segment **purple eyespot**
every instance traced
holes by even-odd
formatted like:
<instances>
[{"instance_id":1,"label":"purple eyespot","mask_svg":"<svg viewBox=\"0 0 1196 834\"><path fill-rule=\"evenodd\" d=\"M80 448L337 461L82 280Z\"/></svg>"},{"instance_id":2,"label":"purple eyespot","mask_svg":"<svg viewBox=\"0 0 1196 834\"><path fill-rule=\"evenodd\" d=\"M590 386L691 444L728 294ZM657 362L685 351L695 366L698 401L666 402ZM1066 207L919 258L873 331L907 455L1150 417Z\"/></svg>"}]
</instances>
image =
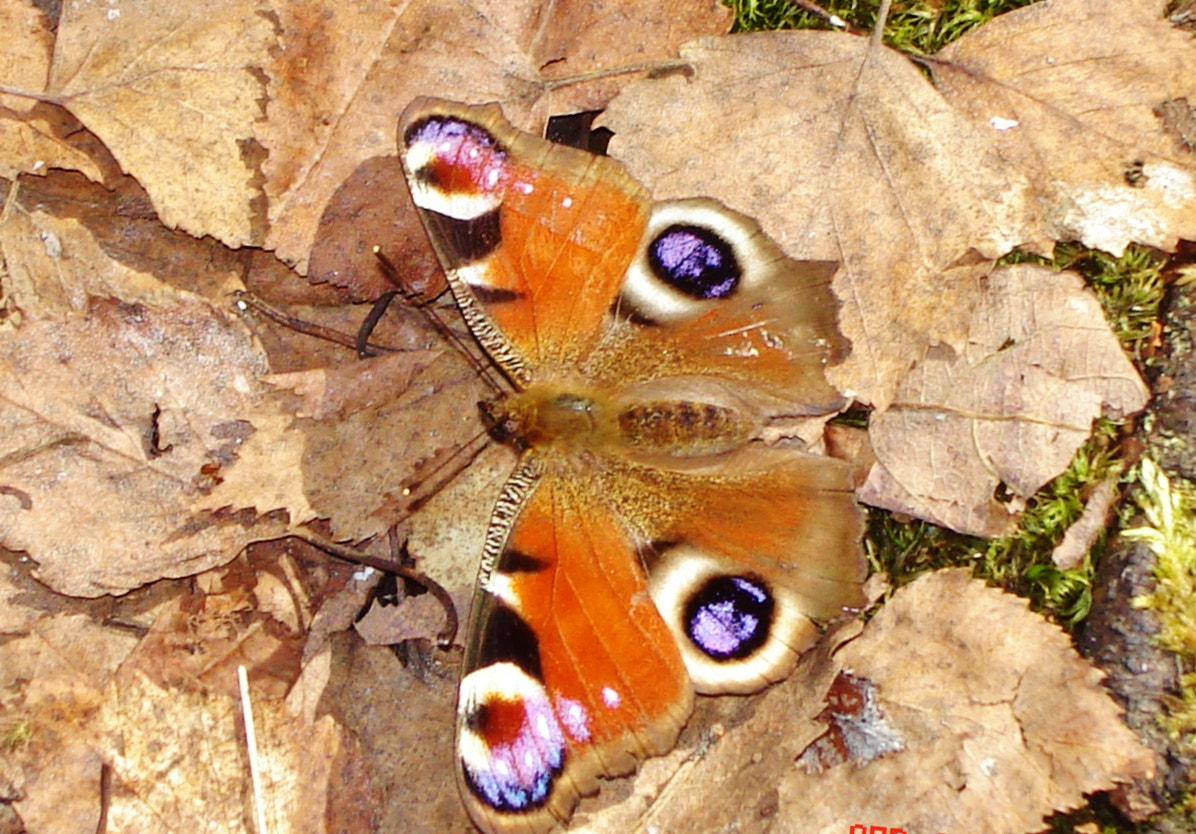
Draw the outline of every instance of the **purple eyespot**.
<instances>
[{"instance_id":1,"label":"purple eyespot","mask_svg":"<svg viewBox=\"0 0 1196 834\"><path fill-rule=\"evenodd\" d=\"M454 117L433 115L420 120L409 126L404 137L405 146L410 147L417 143L430 143L438 152L457 148L482 148L504 154L505 150L490 132L477 124Z\"/></svg>"},{"instance_id":2,"label":"purple eyespot","mask_svg":"<svg viewBox=\"0 0 1196 834\"><path fill-rule=\"evenodd\" d=\"M716 661L741 660L756 652L767 640L772 627L775 601L765 584L753 578L723 575L710 579L690 597L685 606L684 623L687 635L701 651Z\"/></svg>"},{"instance_id":3,"label":"purple eyespot","mask_svg":"<svg viewBox=\"0 0 1196 834\"><path fill-rule=\"evenodd\" d=\"M702 226L683 224L674 224L665 229L652 240L648 248L648 259L651 270L660 280L687 296L702 300L729 297L736 289L743 274L730 243L712 230Z\"/></svg>"},{"instance_id":4,"label":"purple eyespot","mask_svg":"<svg viewBox=\"0 0 1196 834\"><path fill-rule=\"evenodd\" d=\"M419 120L407 127L403 139L405 147L410 148L421 144L429 147L431 155L415 173L420 180L448 192L467 191L492 192L497 190L502 181L508 151L491 133L478 124L454 116L432 115Z\"/></svg>"},{"instance_id":5,"label":"purple eyespot","mask_svg":"<svg viewBox=\"0 0 1196 834\"><path fill-rule=\"evenodd\" d=\"M476 799L494 811L509 813L524 813L544 805L551 795L555 781L563 770L566 754L565 732L551 701L540 683L525 675L511 664L501 663L474 671L462 681L458 751L460 767L466 786Z\"/></svg>"}]
</instances>

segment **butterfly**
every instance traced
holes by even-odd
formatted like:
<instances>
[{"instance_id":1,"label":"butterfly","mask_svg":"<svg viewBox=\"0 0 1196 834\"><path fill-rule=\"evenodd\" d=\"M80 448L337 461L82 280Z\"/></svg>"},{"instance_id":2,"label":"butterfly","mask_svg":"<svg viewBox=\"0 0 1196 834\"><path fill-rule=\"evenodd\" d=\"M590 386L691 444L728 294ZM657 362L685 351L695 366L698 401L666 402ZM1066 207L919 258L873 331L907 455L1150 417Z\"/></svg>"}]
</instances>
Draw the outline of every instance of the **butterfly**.
<instances>
[{"instance_id":1,"label":"butterfly","mask_svg":"<svg viewBox=\"0 0 1196 834\"><path fill-rule=\"evenodd\" d=\"M581 795L597 791L599 777L629 773L642 759L669 751L692 710L694 693L751 693L785 677L824 622L862 605L861 518L845 463L762 439L795 417L829 414L845 404L824 376L825 365L841 360L849 346L837 332L832 263L792 261L752 220L709 198L653 202L648 192L614 159L551 143L513 128L496 105L473 106L421 97L404 110L397 139L408 187L465 322L510 388L479 407L489 435L519 451L519 462L498 495L484 542L458 694L455 758L459 790L476 827L487 832L542 832L567 821Z\"/></svg>"}]
</instances>

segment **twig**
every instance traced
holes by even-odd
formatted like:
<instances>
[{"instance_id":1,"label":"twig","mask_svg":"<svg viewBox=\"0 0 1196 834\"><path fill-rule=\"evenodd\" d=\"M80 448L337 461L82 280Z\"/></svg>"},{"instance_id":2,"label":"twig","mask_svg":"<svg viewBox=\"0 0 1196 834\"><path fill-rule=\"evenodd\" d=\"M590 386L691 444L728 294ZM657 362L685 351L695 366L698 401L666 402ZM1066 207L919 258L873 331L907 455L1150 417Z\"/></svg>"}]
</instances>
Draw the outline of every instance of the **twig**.
<instances>
[{"instance_id":1,"label":"twig","mask_svg":"<svg viewBox=\"0 0 1196 834\"><path fill-rule=\"evenodd\" d=\"M368 566L381 571L391 573L413 581L425 588L441 605L445 615L445 625L437 635L437 643L444 648L450 647L457 633L459 622L454 602L445 588L422 572L393 560L383 559L331 541L307 532L296 533L292 535L337 558L347 561Z\"/></svg>"},{"instance_id":2,"label":"twig","mask_svg":"<svg viewBox=\"0 0 1196 834\"><path fill-rule=\"evenodd\" d=\"M270 306L250 292L239 290L233 293L234 303L242 310L251 309L271 320L292 330L354 349L358 347L356 337L348 335L336 330L302 320L288 315ZM377 353L396 353L396 349L369 342L368 347Z\"/></svg>"},{"instance_id":3,"label":"twig","mask_svg":"<svg viewBox=\"0 0 1196 834\"><path fill-rule=\"evenodd\" d=\"M265 817L257 750L256 733L245 665L238 665L237 670L241 698L253 793L257 834L268 834Z\"/></svg>"}]
</instances>

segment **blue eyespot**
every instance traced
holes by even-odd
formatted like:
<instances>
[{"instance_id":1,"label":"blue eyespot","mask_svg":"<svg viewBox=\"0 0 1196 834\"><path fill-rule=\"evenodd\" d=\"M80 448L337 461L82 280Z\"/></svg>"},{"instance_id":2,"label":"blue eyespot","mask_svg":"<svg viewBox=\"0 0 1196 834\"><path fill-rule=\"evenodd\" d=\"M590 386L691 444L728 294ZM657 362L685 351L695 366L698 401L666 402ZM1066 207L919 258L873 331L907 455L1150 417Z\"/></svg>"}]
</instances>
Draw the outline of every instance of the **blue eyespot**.
<instances>
[{"instance_id":1,"label":"blue eyespot","mask_svg":"<svg viewBox=\"0 0 1196 834\"><path fill-rule=\"evenodd\" d=\"M726 298L736 290L742 277L742 272L731 245L711 229L699 225L675 224L668 227L651 241L647 254L650 268L658 279L687 296L701 300Z\"/></svg>"},{"instance_id":2,"label":"blue eyespot","mask_svg":"<svg viewBox=\"0 0 1196 834\"><path fill-rule=\"evenodd\" d=\"M742 660L757 651L767 640L772 627L775 601L767 586L753 578L723 575L712 578L690 597L686 604L684 621L686 632L694 644L715 661Z\"/></svg>"},{"instance_id":3,"label":"blue eyespot","mask_svg":"<svg viewBox=\"0 0 1196 834\"><path fill-rule=\"evenodd\" d=\"M432 115L418 121L408 127L404 137L405 146L410 147L417 143L428 143L438 152L444 154L468 154L472 149L484 150L505 156L506 151L489 131L477 124L454 116Z\"/></svg>"}]
</instances>

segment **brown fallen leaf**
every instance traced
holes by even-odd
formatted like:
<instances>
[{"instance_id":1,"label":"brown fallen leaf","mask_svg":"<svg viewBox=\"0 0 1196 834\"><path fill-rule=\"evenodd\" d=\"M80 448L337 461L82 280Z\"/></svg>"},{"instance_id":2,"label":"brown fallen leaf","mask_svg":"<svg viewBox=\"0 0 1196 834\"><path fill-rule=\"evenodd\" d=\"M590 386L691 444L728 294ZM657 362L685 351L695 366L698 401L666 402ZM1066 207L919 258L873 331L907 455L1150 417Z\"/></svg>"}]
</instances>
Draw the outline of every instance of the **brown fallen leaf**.
<instances>
[{"instance_id":1,"label":"brown fallen leaf","mask_svg":"<svg viewBox=\"0 0 1196 834\"><path fill-rule=\"evenodd\" d=\"M139 673L132 673L111 688L94 730L99 753L112 769L107 822L113 831L169 832L186 829L228 832L253 832L253 795L249 788L249 770L244 738L238 727L242 722L240 703L229 696L160 689ZM282 703L258 699L253 703L267 825L271 831L375 831L369 802L356 801L357 796L368 797L374 788L358 776L360 753L354 740L328 715L310 724L291 715Z\"/></svg>"},{"instance_id":2,"label":"brown fallen leaf","mask_svg":"<svg viewBox=\"0 0 1196 834\"><path fill-rule=\"evenodd\" d=\"M102 760L82 732L102 705L103 693L139 639L133 630L107 627L102 621L105 605L99 601L71 600L51 592L28 576L28 567L6 557L0 569L0 731L6 740L4 755L0 755L0 775L28 831L95 830L102 809L99 789ZM80 783L89 783L90 790L79 790Z\"/></svg>"},{"instance_id":3,"label":"brown fallen leaf","mask_svg":"<svg viewBox=\"0 0 1196 834\"><path fill-rule=\"evenodd\" d=\"M154 684L171 690L189 689L237 695L237 666L246 666L253 678L256 697L275 700L285 699L300 674L301 660L317 610L354 583L355 566L330 559L294 539L255 544L231 563L193 577L190 593L181 594L156 608L152 624L122 665L122 674L140 671Z\"/></svg>"},{"instance_id":4,"label":"brown fallen leaf","mask_svg":"<svg viewBox=\"0 0 1196 834\"><path fill-rule=\"evenodd\" d=\"M417 500L423 500L454 479L472 460L468 445L482 432L475 408L484 391L476 372L451 351L418 351L390 355L327 371L320 369L270 377L270 383L303 396L295 427L305 437L301 464L307 498L318 515L330 519L333 538L360 541L380 533L411 515Z\"/></svg>"},{"instance_id":5,"label":"brown fallen leaf","mask_svg":"<svg viewBox=\"0 0 1196 834\"><path fill-rule=\"evenodd\" d=\"M626 0L557 3L548 8L536 2L496 2L492 0L421 0L403 4L369 3L330 8L327 3L290 4L278 12L281 45L264 65L271 103L265 121L257 126L257 138L269 154L263 166L270 223L264 245L306 275L310 259L327 265L314 279L340 282L336 268L369 272L368 249L375 244L398 253L396 260L422 248L423 233L409 207L401 212L399 225L386 230L385 239L365 239L357 247L316 237L320 222L337 189L375 159L394 157L396 118L407 102L421 94L475 102L508 101L507 117L524 128L540 130L549 114L601 107L613 92L611 79L596 79L588 87L561 84L561 78L673 57L678 44L697 35L726 31L731 24L728 9L711 0L693 0L661 6ZM359 194L360 207L368 201L405 202L404 188ZM320 255L323 245L362 253L347 263ZM426 269L432 262L423 254L417 257Z\"/></svg>"},{"instance_id":6,"label":"brown fallen leaf","mask_svg":"<svg viewBox=\"0 0 1196 834\"><path fill-rule=\"evenodd\" d=\"M889 410L872 418L869 431L878 462L858 495L866 503L924 518L959 531L985 537L1011 533L1026 499L1063 470L1089 434L1092 421L1103 413L1119 418L1145 407L1149 392L1103 321L1099 304L1077 275L1023 265L998 269L989 278L979 305L968 319L967 346L959 354L944 346L933 351L906 376ZM1001 483L1011 498L1003 503L994 496Z\"/></svg>"},{"instance_id":7,"label":"brown fallen leaf","mask_svg":"<svg viewBox=\"0 0 1196 834\"><path fill-rule=\"evenodd\" d=\"M211 0L202 4L140 4L119 7L102 4L63 4L54 37L53 61L44 93L70 110L90 130L101 137L126 172L133 174L146 188L163 223L198 236L209 234L234 247L260 241L263 223L260 188L251 144L255 123L261 119L265 84L255 68L276 41L267 6L255 0Z\"/></svg>"},{"instance_id":8,"label":"brown fallen leaf","mask_svg":"<svg viewBox=\"0 0 1196 834\"><path fill-rule=\"evenodd\" d=\"M78 124L58 107L40 102L37 96L48 74L53 50L53 35L48 15L34 5L14 2L0 4L0 31L4 32L6 46L0 53L0 83L5 89L29 92L27 96L0 92L0 177L11 178L21 173L44 174L52 168L78 169L91 180L98 181L103 177L100 167L70 136L78 130Z\"/></svg>"},{"instance_id":9,"label":"brown fallen leaf","mask_svg":"<svg viewBox=\"0 0 1196 834\"><path fill-rule=\"evenodd\" d=\"M793 257L836 260L846 266L836 279L841 330L852 341L852 354L829 374L838 388L883 410L890 400L901 376L934 342L963 347L968 313L978 303L986 261L1043 236L1028 180L1000 158L989 136L953 109L907 57L854 36L810 31L759 33L698 40L683 47L682 56L693 68L692 75L631 83L611 104L602 120L617 133L610 150L662 198L707 194L753 216Z\"/></svg>"},{"instance_id":10,"label":"brown fallen leaf","mask_svg":"<svg viewBox=\"0 0 1196 834\"><path fill-rule=\"evenodd\" d=\"M118 600L74 600L50 592L13 564L0 574L0 726L13 743L0 758L0 774L16 799L14 805L29 831L98 830L102 807L111 831L175 831L188 827L224 832L251 831L252 801L235 670L225 662L232 656L249 666L270 831L371 831L378 799L355 742L328 716L306 718L280 701L298 675L296 633L287 631L295 603L315 605L335 592L337 572L320 588L321 570L288 571L288 559L270 558L244 561L194 579L207 593L188 594L186 583L158 583L166 593L138 591ZM288 584L290 606L271 589ZM148 617L154 624L142 637L140 622ZM340 580L353 572L345 566Z\"/></svg>"},{"instance_id":11,"label":"brown fallen leaf","mask_svg":"<svg viewBox=\"0 0 1196 834\"><path fill-rule=\"evenodd\" d=\"M438 670L420 679L403 667L389 647L365 646L359 638L341 635L333 643L326 682L315 687L319 692L319 713L326 712L359 737L363 753L381 789L377 805L378 825L368 831L400 831L415 834L474 831L459 797L453 769L454 703L456 676L450 671Z\"/></svg>"},{"instance_id":12,"label":"brown fallen leaf","mask_svg":"<svg viewBox=\"0 0 1196 834\"><path fill-rule=\"evenodd\" d=\"M906 747L861 766L845 763L820 774L794 768L780 783L779 824L771 830L840 833L855 823L897 825L912 833L975 829L1000 834L1038 831L1047 815L1081 805L1084 794L1109 788L1153 769L1153 756L1124 725L1121 710L1099 683L1104 675L1079 657L1066 634L1027 609L1026 602L970 579L966 569L927 574L896 593L858 638L835 657L853 675L875 684L879 709Z\"/></svg>"},{"instance_id":13,"label":"brown fallen leaf","mask_svg":"<svg viewBox=\"0 0 1196 834\"><path fill-rule=\"evenodd\" d=\"M353 626L368 645L393 645L413 639L433 640L444 625L444 606L430 594L406 598L397 606L383 606L375 602L369 609Z\"/></svg>"},{"instance_id":14,"label":"brown fallen leaf","mask_svg":"<svg viewBox=\"0 0 1196 834\"><path fill-rule=\"evenodd\" d=\"M265 361L244 326L228 311L109 259L77 222L13 212L0 227L0 245L14 281L10 298L19 312L0 333L0 425L5 426L0 447L0 482L8 488L0 498L0 541L10 549L27 551L39 564L38 577L60 591L88 596L125 591L163 576L183 576L229 560L250 540L277 535L312 517L301 483L301 439L289 426L291 418L265 398Z\"/></svg>"},{"instance_id":15,"label":"brown fallen leaf","mask_svg":"<svg viewBox=\"0 0 1196 834\"><path fill-rule=\"evenodd\" d=\"M1032 180L1053 240L1075 240L1119 255L1131 241L1172 251L1179 238L1196 239L1196 150L1169 128L1164 112L1175 112L1177 101L1196 102L1196 45L1189 34L1170 24L1162 14L1164 3L1111 0L1059 0L1007 13L970 32L927 61L936 86L953 106L982 129L986 125L1001 157Z\"/></svg>"},{"instance_id":16,"label":"brown fallen leaf","mask_svg":"<svg viewBox=\"0 0 1196 834\"><path fill-rule=\"evenodd\" d=\"M972 829L1004 834L1039 831L1046 815L1081 805L1084 794L1107 788L1153 770L1153 756L1122 722L1121 711L1100 684L1103 674L1078 656L1065 632L1026 610L1025 601L973 581L964 569L929 574L898 591L861 632L858 621L803 660L794 676L758 697L748 719L705 748L668 758L668 774L646 773L646 795L637 786L628 802L639 815L627 818L614 806L587 820L584 803L579 813L580 830L605 833L640 828L705 834L723 831L843 834L853 826L899 828L912 834ZM872 750L870 756L814 768L798 764L824 743L827 720L833 712L858 711L850 750ZM841 671L856 680L856 693L868 691L868 704L848 704L853 697ZM622 828L605 826L605 820L620 820Z\"/></svg>"},{"instance_id":17,"label":"brown fallen leaf","mask_svg":"<svg viewBox=\"0 0 1196 834\"><path fill-rule=\"evenodd\" d=\"M127 285L107 286L108 260L153 278L146 286L155 289L161 284L195 293L227 308L231 291L241 288L246 265L257 262L249 250L231 250L211 237L200 240L162 225L147 194L135 179L116 172L97 185L76 172L51 171L44 176L19 178L11 195L10 215L26 212L25 218L10 216L7 222L18 224L3 236L9 259L15 258L23 277L36 279L39 283L36 293L26 293L20 300L22 305L37 304L53 281L74 286L96 295L107 294L119 297L131 291ZM72 238L72 233L57 230L56 221L75 220L87 232L73 245L87 249L71 253L77 257L47 259L45 240ZM39 226L38 218L47 216L56 219Z\"/></svg>"},{"instance_id":18,"label":"brown fallen leaf","mask_svg":"<svg viewBox=\"0 0 1196 834\"><path fill-rule=\"evenodd\" d=\"M419 559L421 568L432 578L454 594L473 587L476 581L480 556L496 498L515 465L515 455L507 446L493 444L481 451L471 465L436 493L411 520L409 543L411 553Z\"/></svg>"}]
</instances>

